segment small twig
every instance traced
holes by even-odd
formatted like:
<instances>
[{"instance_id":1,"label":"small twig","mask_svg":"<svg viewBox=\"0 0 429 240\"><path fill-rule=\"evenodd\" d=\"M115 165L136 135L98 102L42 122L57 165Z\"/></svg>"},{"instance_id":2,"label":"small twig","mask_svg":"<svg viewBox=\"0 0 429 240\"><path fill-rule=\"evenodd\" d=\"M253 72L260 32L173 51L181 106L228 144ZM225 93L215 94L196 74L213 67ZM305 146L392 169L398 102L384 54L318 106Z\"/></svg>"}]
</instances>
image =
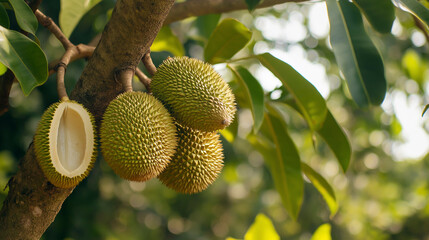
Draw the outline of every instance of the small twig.
<instances>
[{"instance_id":1,"label":"small twig","mask_svg":"<svg viewBox=\"0 0 429 240\"><path fill-rule=\"evenodd\" d=\"M48 17L41 12L40 10L35 10L35 15L39 23L49 30L61 43L66 50L74 46L69 40L63 33L61 30L50 17Z\"/></svg>"},{"instance_id":2,"label":"small twig","mask_svg":"<svg viewBox=\"0 0 429 240\"><path fill-rule=\"evenodd\" d=\"M145 67L150 75L153 76L156 72L157 70L150 56L150 51L149 51L144 55L142 60Z\"/></svg>"},{"instance_id":3,"label":"small twig","mask_svg":"<svg viewBox=\"0 0 429 240\"><path fill-rule=\"evenodd\" d=\"M429 33L427 28L423 22L422 24L422 21L415 16L413 14L413 17L416 27L420 29L424 35L426 39L427 43L429 43Z\"/></svg>"},{"instance_id":4,"label":"small twig","mask_svg":"<svg viewBox=\"0 0 429 240\"><path fill-rule=\"evenodd\" d=\"M11 88L15 77L11 70L8 69L4 75L0 76L0 116L7 112L9 108L9 97Z\"/></svg>"},{"instance_id":5,"label":"small twig","mask_svg":"<svg viewBox=\"0 0 429 240\"><path fill-rule=\"evenodd\" d=\"M124 91L127 92L131 92L133 91L132 82L133 77L135 73L135 69L132 67L126 67L122 68L115 70L114 77L116 82L120 82L123 86Z\"/></svg>"},{"instance_id":6,"label":"small twig","mask_svg":"<svg viewBox=\"0 0 429 240\"><path fill-rule=\"evenodd\" d=\"M92 55L95 49L95 47L86 45L84 44L80 44L76 46L73 47L77 50L72 52L73 54L70 58L69 63L70 63L78 59L85 58L90 58ZM57 67L61 60L62 59L59 59L52 62L50 62L48 67L49 71L49 75L50 75L54 74L57 70Z\"/></svg>"},{"instance_id":7,"label":"small twig","mask_svg":"<svg viewBox=\"0 0 429 240\"><path fill-rule=\"evenodd\" d=\"M144 74L139 68L136 68L135 74L143 85L144 85L148 93L152 92L151 91L150 85L151 81L151 79Z\"/></svg>"}]
</instances>

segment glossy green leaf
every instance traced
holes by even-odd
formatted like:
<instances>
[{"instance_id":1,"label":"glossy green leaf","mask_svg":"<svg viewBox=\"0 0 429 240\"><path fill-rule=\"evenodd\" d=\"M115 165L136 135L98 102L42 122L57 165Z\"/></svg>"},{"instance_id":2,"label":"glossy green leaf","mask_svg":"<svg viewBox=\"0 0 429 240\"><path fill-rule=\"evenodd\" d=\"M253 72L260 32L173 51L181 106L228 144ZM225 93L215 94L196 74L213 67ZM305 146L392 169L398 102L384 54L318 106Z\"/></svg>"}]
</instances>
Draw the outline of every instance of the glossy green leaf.
<instances>
[{"instance_id":1,"label":"glossy green leaf","mask_svg":"<svg viewBox=\"0 0 429 240\"><path fill-rule=\"evenodd\" d=\"M22 34L5 28L0 26L0 61L10 69L11 69L17 79L18 80L25 95L29 95L32 90L46 81L48 76L48 66L46 57L40 47L33 41L26 37Z\"/></svg>"},{"instance_id":2,"label":"glossy green leaf","mask_svg":"<svg viewBox=\"0 0 429 240\"><path fill-rule=\"evenodd\" d=\"M6 11L6 10L2 4L0 4L0 25L6 28L9 28L10 27L10 23L8 15Z\"/></svg>"},{"instance_id":3,"label":"glossy green leaf","mask_svg":"<svg viewBox=\"0 0 429 240\"><path fill-rule=\"evenodd\" d=\"M59 24L62 30L66 37L70 37L71 34L83 16L98 3L102 0L61 0L60 3Z\"/></svg>"},{"instance_id":4,"label":"glossy green leaf","mask_svg":"<svg viewBox=\"0 0 429 240\"><path fill-rule=\"evenodd\" d=\"M247 6L249 11L253 11L263 0L245 0Z\"/></svg>"},{"instance_id":5,"label":"glossy green leaf","mask_svg":"<svg viewBox=\"0 0 429 240\"><path fill-rule=\"evenodd\" d=\"M350 142L347 136L341 127L336 121L328 109L327 115L323 124L320 129L317 130L317 132L325 141L331 149L339 162L344 172L347 170L351 157L351 147ZM284 103L282 102L270 102L269 105L271 108L275 108L279 114L283 117L287 115L287 106L288 106L297 111L301 116L302 114L295 101L289 101Z\"/></svg>"},{"instance_id":6,"label":"glossy green leaf","mask_svg":"<svg viewBox=\"0 0 429 240\"><path fill-rule=\"evenodd\" d=\"M224 62L232 57L248 43L252 36L252 32L245 26L240 22L236 20L231 18L227 18L222 21L216 28L213 32L208 41L207 45L204 50L204 57L205 61L214 64Z\"/></svg>"},{"instance_id":7,"label":"glossy green leaf","mask_svg":"<svg viewBox=\"0 0 429 240\"><path fill-rule=\"evenodd\" d=\"M336 59L340 69L344 75L347 82L351 94L355 102L361 107L373 104L380 105L384 99L386 91L386 81L384 73L384 68L381 56L364 29L363 21L358 8L352 3L345 0L327 0L328 14L331 28L330 35L331 42Z\"/></svg>"},{"instance_id":8,"label":"glossy green leaf","mask_svg":"<svg viewBox=\"0 0 429 240\"><path fill-rule=\"evenodd\" d=\"M268 53L264 53L264 54L256 56L262 64L276 76L293 96L304 117L312 130L320 129L325 119L327 112L326 103L324 99L314 86L293 68L288 64L275 57Z\"/></svg>"},{"instance_id":9,"label":"glossy green leaf","mask_svg":"<svg viewBox=\"0 0 429 240\"><path fill-rule=\"evenodd\" d=\"M240 66L235 69L231 68L236 76L239 84L245 90L247 99L251 106L252 113L254 122L253 129L255 133L259 130L264 118L264 92L262 87L256 78L246 69Z\"/></svg>"},{"instance_id":10,"label":"glossy green leaf","mask_svg":"<svg viewBox=\"0 0 429 240\"><path fill-rule=\"evenodd\" d=\"M165 26L163 27L162 27L155 39L151 47L151 51L157 52L158 51L167 51L171 53L175 56L183 56L185 52L185 51L182 44L178 38L174 34L169 26Z\"/></svg>"},{"instance_id":11,"label":"glossy green leaf","mask_svg":"<svg viewBox=\"0 0 429 240\"><path fill-rule=\"evenodd\" d=\"M332 188L325 178L318 173L308 165L304 163L301 163L301 168L303 172L312 183L322 196L327 204L329 208L331 213L331 217L335 215L338 209L338 204L336 200L335 194Z\"/></svg>"},{"instance_id":12,"label":"glossy green leaf","mask_svg":"<svg viewBox=\"0 0 429 240\"><path fill-rule=\"evenodd\" d=\"M9 2L12 6L16 17L17 22L21 29L34 35L35 35L38 26L38 22L34 14L29 6L28 6L24 0L9 0Z\"/></svg>"},{"instance_id":13,"label":"glossy green leaf","mask_svg":"<svg viewBox=\"0 0 429 240\"><path fill-rule=\"evenodd\" d=\"M304 185L303 179L301 173L300 157L295 145L287 130L286 123L270 113L265 115L265 123L271 132L271 136L275 145L275 158L266 159L269 163L270 171L277 189L281 197L283 204L294 219L297 219L303 199Z\"/></svg>"},{"instance_id":14,"label":"glossy green leaf","mask_svg":"<svg viewBox=\"0 0 429 240\"><path fill-rule=\"evenodd\" d=\"M317 228L312 237L310 240L331 240L331 225L327 223L325 224L323 224Z\"/></svg>"},{"instance_id":15,"label":"glossy green leaf","mask_svg":"<svg viewBox=\"0 0 429 240\"><path fill-rule=\"evenodd\" d=\"M0 62L0 76L6 73L7 69L7 67L3 64Z\"/></svg>"},{"instance_id":16,"label":"glossy green leaf","mask_svg":"<svg viewBox=\"0 0 429 240\"><path fill-rule=\"evenodd\" d=\"M317 131L319 134L325 141L331 149L339 162L344 172L346 171L349 165L351 157L351 145L349 140L347 136L341 127L337 122L331 113L330 114L329 110L325 121L321 129Z\"/></svg>"},{"instance_id":17,"label":"glossy green leaf","mask_svg":"<svg viewBox=\"0 0 429 240\"><path fill-rule=\"evenodd\" d=\"M264 240L262 239L271 240L280 240L280 237L276 231L272 222L268 217L263 214L258 214L255 219L254 223L252 224L248 230L245 235L244 240Z\"/></svg>"},{"instance_id":18,"label":"glossy green leaf","mask_svg":"<svg viewBox=\"0 0 429 240\"><path fill-rule=\"evenodd\" d=\"M201 39L198 40L204 40L202 41L207 42L210 36L218 24L221 16L220 14L210 14L206 15L200 16L195 20L195 26Z\"/></svg>"},{"instance_id":19,"label":"glossy green leaf","mask_svg":"<svg viewBox=\"0 0 429 240\"><path fill-rule=\"evenodd\" d=\"M376 0L378 1L370 0L354 0L365 16L368 21L375 30L381 33L390 33L393 23L395 19L395 8L391 0Z\"/></svg>"},{"instance_id":20,"label":"glossy green leaf","mask_svg":"<svg viewBox=\"0 0 429 240\"><path fill-rule=\"evenodd\" d=\"M423 4L416 0L396 0L398 1L402 4L415 16L423 22L429 27L429 9L424 6Z\"/></svg>"}]
</instances>

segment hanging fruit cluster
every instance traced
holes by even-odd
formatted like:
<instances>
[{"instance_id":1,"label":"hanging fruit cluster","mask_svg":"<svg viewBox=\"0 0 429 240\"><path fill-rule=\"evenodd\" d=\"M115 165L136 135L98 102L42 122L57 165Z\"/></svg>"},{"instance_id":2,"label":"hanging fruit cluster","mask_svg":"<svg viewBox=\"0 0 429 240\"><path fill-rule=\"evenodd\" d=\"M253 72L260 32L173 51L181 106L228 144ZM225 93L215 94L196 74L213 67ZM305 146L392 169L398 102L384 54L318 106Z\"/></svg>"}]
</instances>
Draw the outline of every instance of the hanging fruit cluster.
<instances>
[{"instance_id":1,"label":"hanging fruit cluster","mask_svg":"<svg viewBox=\"0 0 429 240\"><path fill-rule=\"evenodd\" d=\"M100 129L101 151L108 165L122 178L133 181L144 181L156 177L168 187L182 193L197 193L207 188L218 176L223 166L223 150L217 131L226 127L232 122L236 111L234 95L228 85L210 65L199 60L186 57L176 57L165 60L159 67L153 78L150 86L153 94L129 91L121 94L109 104L104 114ZM39 126L35 139L36 155L41 167L50 182L59 187L69 187L74 186L87 175L95 159L95 130L93 120L87 111L74 111L66 114L68 107L64 106L60 112L50 108L46 111ZM82 150L77 154L77 146Z\"/></svg>"}]
</instances>

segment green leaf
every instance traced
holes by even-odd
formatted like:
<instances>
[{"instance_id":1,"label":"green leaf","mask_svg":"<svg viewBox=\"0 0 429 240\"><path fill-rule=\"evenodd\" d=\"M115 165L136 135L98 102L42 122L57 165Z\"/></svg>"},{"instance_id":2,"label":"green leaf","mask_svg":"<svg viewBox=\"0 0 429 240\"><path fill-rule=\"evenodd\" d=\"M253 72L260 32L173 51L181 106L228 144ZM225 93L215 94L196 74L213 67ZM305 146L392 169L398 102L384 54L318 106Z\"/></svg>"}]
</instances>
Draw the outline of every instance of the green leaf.
<instances>
[{"instance_id":1,"label":"green leaf","mask_svg":"<svg viewBox=\"0 0 429 240\"><path fill-rule=\"evenodd\" d=\"M6 28L9 28L10 27L10 23L8 15L6 11L6 10L2 4L0 4L0 25Z\"/></svg>"},{"instance_id":2,"label":"green leaf","mask_svg":"<svg viewBox=\"0 0 429 240\"><path fill-rule=\"evenodd\" d=\"M288 64L275 57L268 53L264 53L264 54L256 56L262 64L276 76L293 96L301 112L312 130L319 130L325 120L327 112L326 102L314 86L293 68Z\"/></svg>"},{"instance_id":3,"label":"green leaf","mask_svg":"<svg viewBox=\"0 0 429 240\"><path fill-rule=\"evenodd\" d=\"M33 41L26 37L22 34L5 28L0 26L0 61L10 69L11 69L17 79L18 80L25 95L29 95L35 87L43 84L47 80L48 74L48 66L46 57L40 47Z\"/></svg>"},{"instance_id":4,"label":"green leaf","mask_svg":"<svg viewBox=\"0 0 429 240\"><path fill-rule=\"evenodd\" d=\"M254 223L252 224L248 230L245 235L244 240L264 240L262 239L271 240L280 240L280 237L276 231L272 222L268 217L263 214L258 214L255 219Z\"/></svg>"},{"instance_id":5,"label":"green leaf","mask_svg":"<svg viewBox=\"0 0 429 240\"><path fill-rule=\"evenodd\" d=\"M233 56L247 44L251 38L252 32L245 26L237 20L231 18L227 18L222 21L216 28L213 32L208 41L207 45L204 50L204 57L205 61L214 64L224 62L229 59Z\"/></svg>"},{"instance_id":6,"label":"green leaf","mask_svg":"<svg viewBox=\"0 0 429 240\"><path fill-rule=\"evenodd\" d=\"M321 129L317 131L319 134L325 141L334 153L342 168L345 173L350 163L351 155L351 151L352 153L351 146L349 140L347 136L341 127L336 121L332 114L328 111L325 121Z\"/></svg>"},{"instance_id":7,"label":"green leaf","mask_svg":"<svg viewBox=\"0 0 429 240\"><path fill-rule=\"evenodd\" d=\"M38 26L38 22L35 16L30 7L26 4L24 0L9 0L9 2L12 6L15 13L17 22L21 29L34 35L35 35Z\"/></svg>"},{"instance_id":8,"label":"green leaf","mask_svg":"<svg viewBox=\"0 0 429 240\"><path fill-rule=\"evenodd\" d=\"M329 208L331 213L331 217L333 217L336 213L338 209L338 204L336 200L335 194L332 188L328 182L318 173L308 165L304 163L301 163L301 168L304 174L305 174L322 196L327 204Z\"/></svg>"},{"instance_id":9,"label":"green leaf","mask_svg":"<svg viewBox=\"0 0 429 240\"><path fill-rule=\"evenodd\" d=\"M167 51L171 53L175 56L183 56L185 53L185 51L182 44L178 38L174 35L170 27L168 26L163 26L160 31L156 37L151 47L151 51L157 52L158 51Z\"/></svg>"},{"instance_id":10,"label":"green leaf","mask_svg":"<svg viewBox=\"0 0 429 240\"><path fill-rule=\"evenodd\" d=\"M304 185L303 179L301 173L300 157L293 141L288 133L286 123L270 113L265 115L265 122L270 130L273 141L275 145L275 157L266 159L269 163L270 171L273 177L275 185L281 197L283 204L294 219L297 219L302 202L303 199Z\"/></svg>"},{"instance_id":11,"label":"green leaf","mask_svg":"<svg viewBox=\"0 0 429 240\"><path fill-rule=\"evenodd\" d=\"M428 9L421 3L416 0L396 0L398 1L404 5L411 13L419 19L427 25L425 26L429 26L429 9Z\"/></svg>"},{"instance_id":12,"label":"green leaf","mask_svg":"<svg viewBox=\"0 0 429 240\"><path fill-rule=\"evenodd\" d=\"M1 76L6 73L7 69L7 67L3 64L0 62L0 76Z\"/></svg>"},{"instance_id":13,"label":"green leaf","mask_svg":"<svg viewBox=\"0 0 429 240\"><path fill-rule=\"evenodd\" d=\"M420 56L415 50L411 49L407 49L401 60L401 64L405 71L408 77L414 80L420 84L420 85L424 84L425 79L426 65L422 60Z\"/></svg>"},{"instance_id":14,"label":"green leaf","mask_svg":"<svg viewBox=\"0 0 429 240\"><path fill-rule=\"evenodd\" d=\"M375 30L381 33L390 33L393 23L395 19L395 8L391 1L392 0L376 0L378 1L370 0L354 0L365 16L368 21Z\"/></svg>"},{"instance_id":15,"label":"green leaf","mask_svg":"<svg viewBox=\"0 0 429 240\"><path fill-rule=\"evenodd\" d=\"M209 15L205 15L198 17L195 21L195 25L198 31L198 35L201 37L204 42L207 42L210 36L216 27L220 19L221 15L219 14L207 14Z\"/></svg>"},{"instance_id":16,"label":"green leaf","mask_svg":"<svg viewBox=\"0 0 429 240\"><path fill-rule=\"evenodd\" d=\"M245 90L247 99L250 103L254 122L253 128L254 134L258 131L263 121L264 117L264 92L262 87L256 78L246 69L240 66L235 69L231 67L231 69L236 76L239 84Z\"/></svg>"},{"instance_id":17,"label":"green leaf","mask_svg":"<svg viewBox=\"0 0 429 240\"><path fill-rule=\"evenodd\" d=\"M239 239L234 238L230 237L227 237L226 240L241 240Z\"/></svg>"},{"instance_id":18,"label":"green leaf","mask_svg":"<svg viewBox=\"0 0 429 240\"><path fill-rule=\"evenodd\" d=\"M361 15L357 7L352 3L345 0L327 0L328 14L331 28L330 37L334 53L339 66L348 84L349 89L354 100L361 107L372 104L377 105L381 104L384 99L386 91L386 82L383 63L380 54L365 31Z\"/></svg>"},{"instance_id":19,"label":"green leaf","mask_svg":"<svg viewBox=\"0 0 429 240\"><path fill-rule=\"evenodd\" d=\"M59 24L62 30L66 37L70 37L71 34L76 26L84 15L86 13L91 9L98 3L102 0L61 0L60 3Z\"/></svg>"},{"instance_id":20,"label":"green leaf","mask_svg":"<svg viewBox=\"0 0 429 240\"><path fill-rule=\"evenodd\" d=\"M253 11L262 1L263 0L245 0L246 3L249 11Z\"/></svg>"},{"instance_id":21,"label":"green leaf","mask_svg":"<svg viewBox=\"0 0 429 240\"><path fill-rule=\"evenodd\" d=\"M311 239L309 240L331 240L331 225L327 223L318 227L314 233Z\"/></svg>"}]
</instances>

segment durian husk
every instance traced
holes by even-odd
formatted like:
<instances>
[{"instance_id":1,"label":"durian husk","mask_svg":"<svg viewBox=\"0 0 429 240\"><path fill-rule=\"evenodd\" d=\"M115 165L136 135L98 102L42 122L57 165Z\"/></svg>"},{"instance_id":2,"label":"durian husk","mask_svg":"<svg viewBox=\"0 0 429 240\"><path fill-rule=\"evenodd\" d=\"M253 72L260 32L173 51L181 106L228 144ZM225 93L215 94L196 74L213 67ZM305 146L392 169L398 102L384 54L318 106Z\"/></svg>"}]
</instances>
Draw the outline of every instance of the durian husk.
<instances>
[{"instance_id":1,"label":"durian husk","mask_svg":"<svg viewBox=\"0 0 429 240\"><path fill-rule=\"evenodd\" d=\"M133 181L145 181L157 176L166 167L175 151L177 143L176 134L176 130L173 119L163 105L159 101L149 94L141 92L127 92L120 95L109 104L103 116L100 130L101 146L101 150L105 160L117 175L125 179Z\"/></svg>"},{"instance_id":2,"label":"durian husk","mask_svg":"<svg viewBox=\"0 0 429 240\"><path fill-rule=\"evenodd\" d=\"M161 182L168 187L180 193L191 194L200 192L204 190L217 179L223 167L223 149L217 132L203 132L178 124L176 124L179 139L177 149L170 163L167 167L158 177Z\"/></svg>"}]
</instances>

